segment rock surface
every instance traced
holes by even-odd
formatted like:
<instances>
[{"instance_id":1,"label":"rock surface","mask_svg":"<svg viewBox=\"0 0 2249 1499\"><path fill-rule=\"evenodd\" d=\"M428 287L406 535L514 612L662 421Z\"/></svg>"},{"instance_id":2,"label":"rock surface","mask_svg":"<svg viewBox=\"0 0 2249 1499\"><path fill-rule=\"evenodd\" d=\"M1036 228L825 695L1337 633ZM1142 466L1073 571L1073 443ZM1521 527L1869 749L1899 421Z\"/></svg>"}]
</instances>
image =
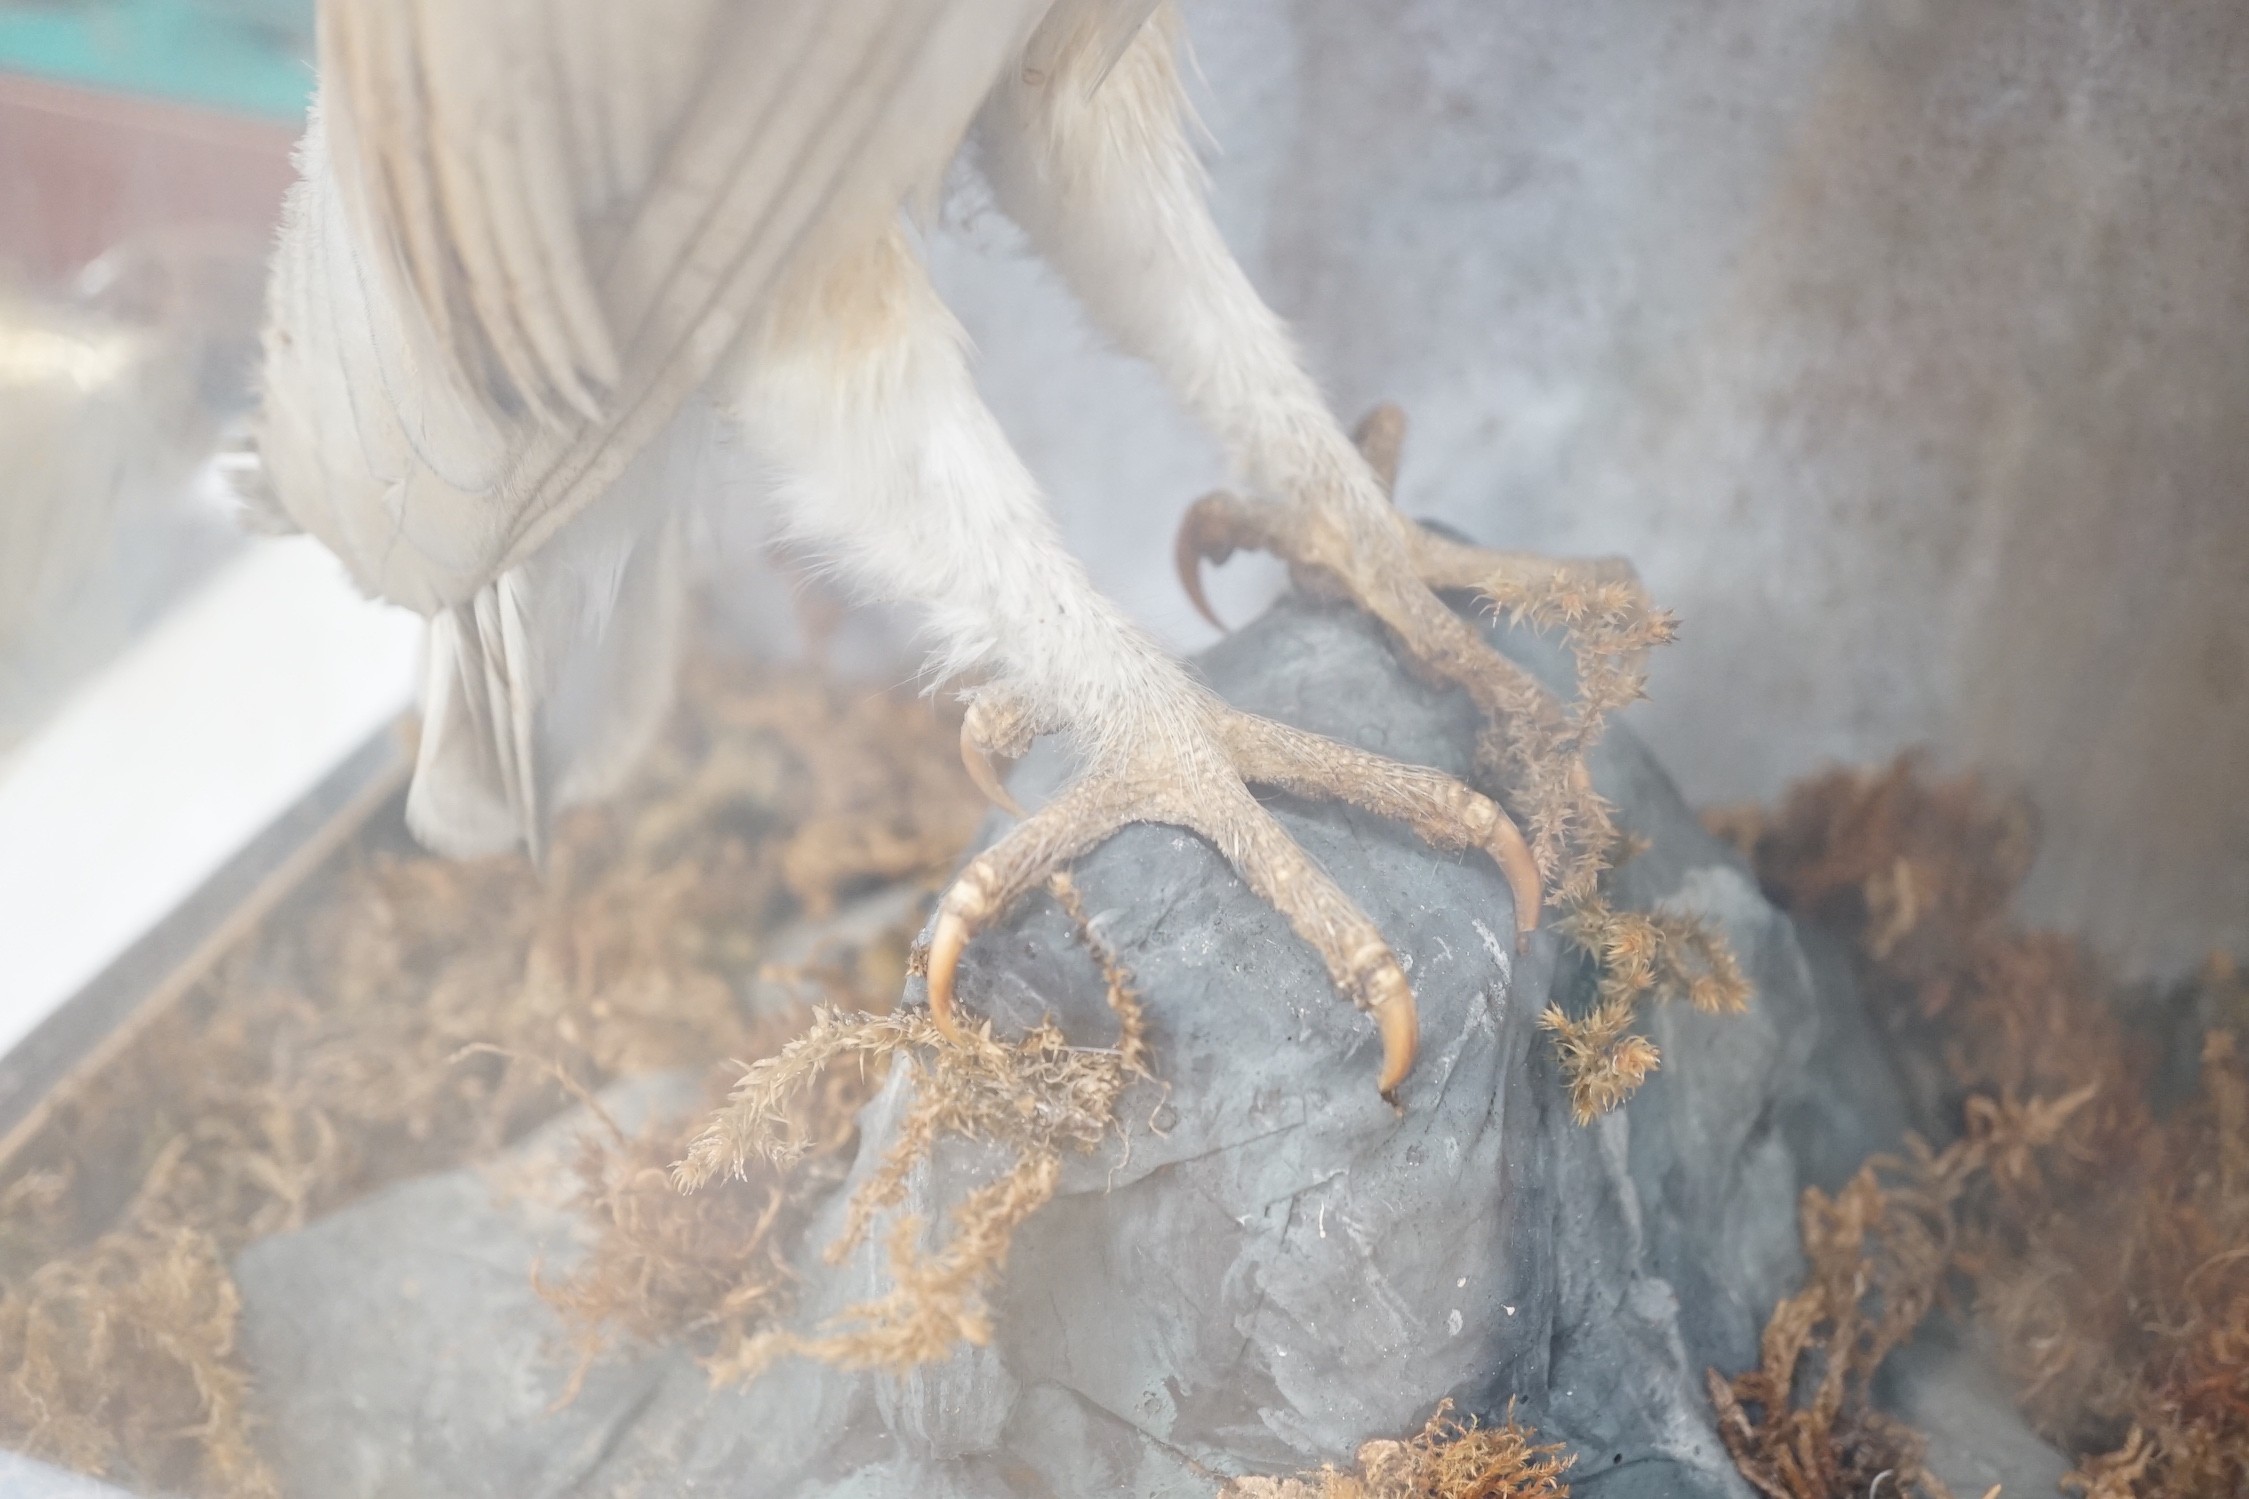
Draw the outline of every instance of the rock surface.
<instances>
[{"instance_id":1,"label":"rock surface","mask_svg":"<svg viewBox=\"0 0 2249 1499\"><path fill-rule=\"evenodd\" d=\"M1060 1196L1022 1228L1005 1274L995 1343L902 1381L789 1363L745 1388L713 1392L678 1351L605 1363L573 1405L550 1411L570 1368L554 1321L528 1289L527 1267L568 1255L567 1226L533 1194L495 1195L489 1171L412 1181L241 1257L246 1337L289 1490L354 1499L407 1495L717 1495L783 1499L1060 1494L1209 1495L1220 1477L1345 1462L1364 1439L1416 1429L1441 1398L1488 1416L1508 1407L1577 1453L1573 1492L1603 1498L1748 1495L1711 1430L1701 1374L1750 1363L1769 1304L1799 1276L1794 1201L1807 1180L1831 1185L1902 1128L1903 1108L1838 962L1807 952L1732 854L1705 834L1645 749L1619 729L1596 759L1596 781L1648 849L1616 877L1622 904L1699 912L1724 926L1757 989L1749 1014L1717 1019L1674 1005L1649 1018L1666 1064L1627 1108L1587 1129L1572 1124L1537 1016L1551 995L1578 1006L1591 975L1547 932L1516 958L1506 883L1485 863L1433 856L1402 831L1355 812L1276 799L1274 810L1392 937L1420 995L1423 1054L1395 1112L1375 1095L1376 1038L1274 915L1198 839L1161 827L1131 828L1080 862L1076 877L1088 911L1137 979L1161 1078L1126 1095L1124 1140L1068 1165ZM1235 703L1408 760L1464 770L1476 724L1462 699L1411 680L1357 613L1290 600L1203 659L1211 682ZM961 992L1006 1029L1052 1014L1083 1045L1114 1033L1096 968L1043 897L970 948ZM990 1164L955 1141L917 1179L905 1210L935 1220ZM808 1281L807 1320L880 1289L885 1267L872 1249ZM2042 1452L1999 1402L1982 1430L1939 1433L2032 1472ZM879 1159L904 1098L899 1077L868 1109L859 1170ZM571 1125L529 1141L505 1180L537 1175ZM840 1221L841 1194L808 1236L807 1267ZM1054 768L1032 762L1017 789L1035 795Z\"/></svg>"},{"instance_id":2,"label":"rock surface","mask_svg":"<svg viewBox=\"0 0 2249 1499\"><path fill-rule=\"evenodd\" d=\"M131 1499L126 1493L105 1483L6 1451L0 1451L0 1493L15 1499Z\"/></svg>"}]
</instances>

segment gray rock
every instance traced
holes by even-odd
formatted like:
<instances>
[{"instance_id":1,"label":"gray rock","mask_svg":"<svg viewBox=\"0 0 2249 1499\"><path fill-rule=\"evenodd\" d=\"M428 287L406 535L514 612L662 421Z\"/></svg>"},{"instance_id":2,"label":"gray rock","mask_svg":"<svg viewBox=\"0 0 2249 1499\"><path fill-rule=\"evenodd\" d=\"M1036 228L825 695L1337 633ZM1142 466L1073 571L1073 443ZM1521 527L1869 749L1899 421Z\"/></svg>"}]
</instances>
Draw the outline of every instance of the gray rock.
<instances>
[{"instance_id":1,"label":"gray rock","mask_svg":"<svg viewBox=\"0 0 2249 1499\"><path fill-rule=\"evenodd\" d=\"M546 1413L566 1387L575 1361L533 1285L532 1266L568 1255L572 1223L566 1209L571 1148L589 1121L575 1115L535 1133L492 1171L453 1171L404 1182L298 1231L252 1244L237 1260L234 1273L245 1289L242 1340L267 1411L265 1447L292 1494L406 1496L432 1492L428 1475L443 1474L443 1492L500 1499L565 1493L602 1455L616 1426L649 1401L663 1373L661 1360L612 1361L591 1372L583 1397L559 1420ZM697 1092L674 1076L613 1087L604 1102L622 1122L692 1105Z\"/></svg>"},{"instance_id":2,"label":"gray rock","mask_svg":"<svg viewBox=\"0 0 2249 1499\"><path fill-rule=\"evenodd\" d=\"M488 1171L412 1182L242 1257L247 1341L292 1490L355 1499L411 1493L791 1496L1209 1494L1220 1477L1347 1461L1364 1439L1415 1429L1441 1398L1488 1417L1508 1407L1576 1452L1579 1495L1746 1496L1709 1423L1702 1371L1746 1366L1771 1301L1801 1275L1793 1205L1803 1181L1828 1184L1897 1134L1903 1107L1838 961L1815 965L1733 855L1704 833L1644 748L1619 729L1597 757L1596 780L1648 847L1616 880L1625 904L1700 912L1724 926L1758 990L1749 1014L1721 1020L1674 1005L1649 1018L1666 1065L1626 1109L1588 1129L1572 1123L1537 1015L1551 996L1578 1005L1592 975L1547 932L1516 957L1506 883L1482 861L1433 856L1400 829L1346 810L1275 798L1274 811L1381 925L1408 963L1421 1005L1424 1051L1395 1111L1375 1094L1378 1042L1308 953L1200 840L1163 827L1131 828L1081 861L1075 877L1096 925L1135 974L1163 1082L1127 1094L1123 1140L1068 1165L1060 1195L1021 1229L1000 1295L996 1344L901 1380L789 1364L744 1389L714 1392L676 1351L605 1363L574 1406L548 1410L567 1364L523 1271L570 1253L551 1209L493 1197ZM1204 658L1210 681L1237 704L1409 760L1465 770L1477 725L1464 701L1410 679L1359 614L1290 600ZM1052 1016L1085 1045L1114 1033L1098 972L1043 896L970 947L962 994L1006 1028ZM808 1321L882 1286L881 1234L832 1272L810 1251L834 1236L848 1184L806 1236ZM992 1166L983 1149L951 1141L916 1178L903 1210L934 1221ZM880 1159L905 1099L903 1073L868 1107L859 1173ZM2017 1461L2030 1438L2000 1405L1984 1407L1996 1461ZM501 1174L514 1181L556 1157L557 1125ZM1034 759L1017 788L1034 797L1059 769Z\"/></svg>"},{"instance_id":3,"label":"gray rock","mask_svg":"<svg viewBox=\"0 0 2249 1499\"><path fill-rule=\"evenodd\" d=\"M15 1499L131 1499L125 1492L102 1482L0 1449L0 1493Z\"/></svg>"},{"instance_id":4,"label":"gray rock","mask_svg":"<svg viewBox=\"0 0 2249 1499\"><path fill-rule=\"evenodd\" d=\"M2005 1496L2044 1496L2060 1493L2059 1484L2072 1465L2067 1458L2037 1437L2022 1421L2003 1382L1992 1367L1961 1344L1955 1329L1940 1314L1925 1325L1918 1336L1887 1359L1877 1379L1877 1393L1887 1408L1921 1432L1927 1441L1929 1466L1959 1499L1977 1499L1998 1485Z\"/></svg>"}]
</instances>

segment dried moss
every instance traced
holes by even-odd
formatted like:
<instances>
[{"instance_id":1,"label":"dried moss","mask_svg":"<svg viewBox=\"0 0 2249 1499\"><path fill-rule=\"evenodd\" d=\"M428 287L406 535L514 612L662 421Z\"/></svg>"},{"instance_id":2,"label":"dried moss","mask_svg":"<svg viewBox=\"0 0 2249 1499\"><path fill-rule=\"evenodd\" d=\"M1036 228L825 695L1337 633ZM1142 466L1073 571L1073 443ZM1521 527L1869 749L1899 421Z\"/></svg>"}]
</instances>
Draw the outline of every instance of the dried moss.
<instances>
[{"instance_id":1,"label":"dried moss","mask_svg":"<svg viewBox=\"0 0 2249 1499\"><path fill-rule=\"evenodd\" d=\"M702 1121L658 1120L630 1136L594 1104L600 1131L582 1138L576 1168L579 1188L575 1205L590 1242L582 1259L559 1281L535 1273L536 1288L575 1333L581 1360L566 1401L597 1357L621 1342L686 1345L722 1367L783 1316L791 1306L797 1278L785 1254L825 1190L844 1179L857 1140L856 1113L874 1091L866 1074L838 1071L825 1076L803 1115L806 1132L796 1143L795 1169L747 1171L697 1198L684 1195L674 1183L672 1166ZM772 1054L809 1020L810 1010L775 1020L772 1044L752 1047L750 1055ZM894 993L897 974L871 978L868 996Z\"/></svg>"},{"instance_id":2,"label":"dried moss","mask_svg":"<svg viewBox=\"0 0 2249 1499\"><path fill-rule=\"evenodd\" d=\"M1740 1013L1746 1006L1750 988L1734 954L1714 928L1698 917L1618 911L1599 899L1582 902L1564 918L1564 931L1595 960L1598 976L1595 1008L1575 1021L1556 1005L1547 1006L1539 1023L1554 1034L1577 1123L1585 1124L1623 1103L1661 1063L1657 1046L1630 1028L1643 1001L1685 999L1706 1014Z\"/></svg>"},{"instance_id":3,"label":"dried moss","mask_svg":"<svg viewBox=\"0 0 2249 1499\"><path fill-rule=\"evenodd\" d=\"M1766 887L1792 908L1840 926L1857 940L1866 988L1905 1053L1939 1081L1921 1099L1930 1127L1953 1143L1871 1163L1847 1193L1849 1211L1807 1193L1805 1238L1812 1279L1774 1315L1763 1366L1728 1385L1713 1378L1730 1446L1751 1481L1773 1476L1790 1499L1826 1499L1896 1453L1894 1428L1854 1423L1872 1367L1940 1293L1958 1307L1977 1341L2012 1379L2022 1411L2042 1434L2079 1460L2072 1487L2101 1499L2173 1499L2249 1491L2249 1147L2249 1077L2239 1033L2245 1014L2236 966L2216 958L2177 1010L2200 1025L2199 1086L2166 1112L2150 1103L2157 1058L2143 1019L2154 1012L2068 939L2016 929L2006 907L2033 849L2028 817L1963 780L1929 783L1910 761L1877 773L1835 772L1796 790L1773 819L1729 812L1720 826L1754 856ZM1803 1354L1846 1373L1841 1404L1808 1397L1789 1361ZM1872 1313L1852 1288L1878 1287Z\"/></svg>"},{"instance_id":4,"label":"dried moss","mask_svg":"<svg viewBox=\"0 0 2249 1499\"><path fill-rule=\"evenodd\" d=\"M35 1452L94 1475L126 1477L165 1490L266 1497L276 1493L271 1474L250 1442L246 1408L248 1381L232 1355L240 1302L212 1236L191 1227L120 1229L0 1290L0 1348L5 1350L8 1377L0 1381L0 1417L13 1448Z\"/></svg>"},{"instance_id":5,"label":"dried moss","mask_svg":"<svg viewBox=\"0 0 2249 1499\"><path fill-rule=\"evenodd\" d=\"M1489 611L1504 622L1557 636L1574 664L1574 692L1558 701L1523 676L1477 750L1481 775L1524 829L1565 935L1592 958L1599 976L1596 1006L1581 1018L1549 1006L1540 1020L1553 1035L1576 1119L1584 1124L1619 1105L1661 1064L1659 1048L1631 1028L1643 1003L1683 996L1710 1013L1736 1013L1746 1006L1750 986L1720 934L1697 919L1621 912L1610 903L1602 877L1630 852L1607 802L1593 789L1587 758L1613 712L1644 696L1646 657L1676 634L1671 616L1652 607L1638 583L1561 568L1541 577L1500 574L1478 590Z\"/></svg>"},{"instance_id":6,"label":"dried moss","mask_svg":"<svg viewBox=\"0 0 2249 1499\"><path fill-rule=\"evenodd\" d=\"M411 852L395 834L370 833L102 1071L74 1087L0 1184L0 1444L136 1484L204 1495L267 1495L272 1485L251 1444L228 1261L250 1239L295 1227L391 1180L481 1157L615 1076L769 1052L779 1033L747 1020L765 933L798 911L823 911L857 887L906 876L936 881L980 812L948 736L921 702L844 692L813 677L708 659L693 662L680 716L625 799L563 819L543 881L516 858L461 864ZM750 1190L683 1215L660 1171L677 1140L588 1161L589 1188L610 1218L609 1272L584 1285L583 1317L661 1337L692 1323L703 1336L747 1338L779 1272L755 1251L770 1203ZM811 975L834 987L895 993L903 953L890 954L887 973Z\"/></svg>"},{"instance_id":7,"label":"dried moss","mask_svg":"<svg viewBox=\"0 0 2249 1499\"><path fill-rule=\"evenodd\" d=\"M1452 1417L1450 1401L1442 1403L1421 1432L1404 1440L1379 1440L1366 1443L1357 1451L1355 1471L1346 1473L1331 1466L1299 1478L1242 1478L1225 1485L1222 1499L1566 1499L1570 1491L1564 1475L1573 1462L1558 1445L1537 1445L1532 1432L1510 1418L1495 1428Z\"/></svg>"},{"instance_id":8,"label":"dried moss","mask_svg":"<svg viewBox=\"0 0 2249 1499\"><path fill-rule=\"evenodd\" d=\"M832 1264L863 1242L879 1216L903 1202L912 1175L948 1136L997 1146L1009 1164L954 1208L948 1237L933 1247L922 1246L928 1226L910 1216L895 1221L886 1240L894 1287L876 1300L846 1308L809 1334L775 1324L710 1363L721 1379L749 1378L784 1356L803 1356L844 1367L902 1371L947 1357L960 1342L983 1345L992 1335L985 1296L1002 1268L1016 1228L1055 1194L1065 1154L1090 1152L1117 1128L1117 1103L1131 1082L1146 1075L1142 1015L1127 974L1088 920L1073 883L1060 874L1048 886L1103 969L1120 1034L1109 1048L1076 1047L1049 1021L1014 1042L997 1039L988 1025L953 1042L923 1013L875 1015L818 1011L811 1026L767 1060L751 1065L674 1169L674 1182L686 1192L729 1181L739 1184L798 1169L822 1133L839 1063L853 1063L853 1076L878 1075L895 1063L908 1068L910 1099L887 1154L854 1194L842 1233L825 1251Z\"/></svg>"},{"instance_id":9,"label":"dried moss","mask_svg":"<svg viewBox=\"0 0 2249 1499\"><path fill-rule=\"evenodd\" d=\"M1875 1408L1871 1384L1884 1359L1913 1335L1943 1293L1959 1257L1962 1201L1996 1173L2014 1171L2034 1153L2051 1147L2090 1095L2082 1092L2051 1103L1973 1110L1968 1135L1938 1154L1912 1139L1906 1157L1877 1156L1835 1197L1808 1188L1800 1205L1800 1232L1809 1268L1804 1286L1778 1304L1762 1335L1759 1366L1729 1381L1713 1370L1706 1377L1722 1437L1744 1476L1769 1499L1835 1499L1867 1493L1882 1479L1903 1496L1948 1499L1950 1490L1925 1466L1925 1444L1916 1432Z\"/></svg>"}]
</instances>

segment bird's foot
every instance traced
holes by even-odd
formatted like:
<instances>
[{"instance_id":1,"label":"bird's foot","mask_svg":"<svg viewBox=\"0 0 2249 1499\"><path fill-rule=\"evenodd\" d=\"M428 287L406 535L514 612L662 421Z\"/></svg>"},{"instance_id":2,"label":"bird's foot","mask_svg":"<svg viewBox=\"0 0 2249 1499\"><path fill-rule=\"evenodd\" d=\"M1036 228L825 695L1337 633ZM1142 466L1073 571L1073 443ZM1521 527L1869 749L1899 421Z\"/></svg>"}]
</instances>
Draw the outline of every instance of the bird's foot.
<instances>
[{"instance_id":1,"label":"bird's foot","mask_svg":"<svg viewBox=\"0 0 2249 1499\"><path fill-rule=\"evenodd\" d=\"M1491 726L1480 753L1482 778L1521 817L1549 890L1570 906L1592 897L1594 881L1616 842L1605 808L1592 790L1583 760L1607 713L1641 696L1645 654L1673 634L1669 617L1651 606L1631 567L1621 559L1567 560L1473 546L1412 521L1387 503L1404 435L1403 413L1386 405L1362 421L1356 439L1378 486L1379 502L1358 491L1275 500L1214 493L1190 508L1174 550L1182 583L1198 609L1216 625L1200 584L1202 567L1241 550L1266 550L1288 562L1297 585L1316 596L1351 600L1381 620L1409 663L1425 678L1460 687L1483 709ZM1439 598L1445 594L1472 594L1495 614L1561 635L1576 661L1575 689L1566 700L1549 692Z\"/></svg>"},{"instance_id":2,"label":"bird's foot","mask_svg":"<svg viewBox=\"0 0 2249 1499\"><path fill-rule=\"evenodd\" d=\"M1395 408L1383 408L1364 421L1357 436L1367 468L1284 502L1219 494L1197 503L1182 528L1176 551L1183 581L1200 606L1200 566L1243 548L1265 549L1285 559L1301 588L1354 602L1382 621L1406 661L1425 677L1463 689L1488 718L1479 742L1478 779L1521 823L1564 934L1594 960L1599 976L1593 1010L1576 1018L1550 1006L1541 1021L1553 1033L1575 1112L1582 1123L1616 1107L1658 1063L1656 1047L1630 1028L1644 997L1677 995L1714 1014L1741 1009L1749 989L1721 934L1698 918L1615 910L1604 897L1599 876L1625 849L1607 803L1594 791L1586 760L1608 713L1640 696L1646 651L1672 637L1670 617L1651 606L1628 565L1618 561L1563 561L1475 547L1410 521L1388 503L1405 422ZM1551 694L1443 601L1441 594L1473 594L1492 614L1560 638L1574 661L1574 684L1566 695Z\"/></svg>"},{"instance_id":3,"label":"bird's foot","mask_svg":"<svg viewBox=\"0 0 2249 1499\"><path fill-rule=\"evenodd\" d=\"M1375 1021L1384 1046L1379 1088L1390 1097L1413 1065L1418 1033L1414 998L1402 967L1379 930L1250 793L1250 784L1357 806L1407 824L1433 846L1447 850L1482 849L1500 866L1512 890L1519 938L1535 928L1542 898L1536 864L1513 820L1495 802L1441 772L1400 763L1196 696L1189 713L1123 749L1109 748L1059 793L965 867L940 902L928 955L928 991L934 1020L949 1033L955 1026L955 971L966 943L1026 892L1129 823L1152 822L1187 828L1211 842L1259 897L1276 908L1318 953L1335 985ZM1013 699L988 693L975 699L963 728L963 753L980 784L996 789L988 755L1021 752L1040 725Z\"/></svg>"}]
</instances>

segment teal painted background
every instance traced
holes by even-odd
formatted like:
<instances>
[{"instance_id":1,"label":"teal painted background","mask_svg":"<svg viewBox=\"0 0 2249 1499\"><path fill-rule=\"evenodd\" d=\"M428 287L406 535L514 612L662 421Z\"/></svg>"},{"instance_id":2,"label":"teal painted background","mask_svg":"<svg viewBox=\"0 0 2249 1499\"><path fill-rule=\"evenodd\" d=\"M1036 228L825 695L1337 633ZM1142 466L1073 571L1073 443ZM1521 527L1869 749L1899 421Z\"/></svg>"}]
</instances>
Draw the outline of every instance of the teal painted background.
<instances>
[{"instance_id":1,"label":"teal painted background","mask_svg":"<svg viewBox=\"0 0 2249 1499\"><path fill-rule=\"evenodd\" d=\"M310 55L313 0L0 0L0 71L14 71L103 90L181 102L257 117L293 121L302 114L312 83Z\"/></svg>"}]
</instances>

